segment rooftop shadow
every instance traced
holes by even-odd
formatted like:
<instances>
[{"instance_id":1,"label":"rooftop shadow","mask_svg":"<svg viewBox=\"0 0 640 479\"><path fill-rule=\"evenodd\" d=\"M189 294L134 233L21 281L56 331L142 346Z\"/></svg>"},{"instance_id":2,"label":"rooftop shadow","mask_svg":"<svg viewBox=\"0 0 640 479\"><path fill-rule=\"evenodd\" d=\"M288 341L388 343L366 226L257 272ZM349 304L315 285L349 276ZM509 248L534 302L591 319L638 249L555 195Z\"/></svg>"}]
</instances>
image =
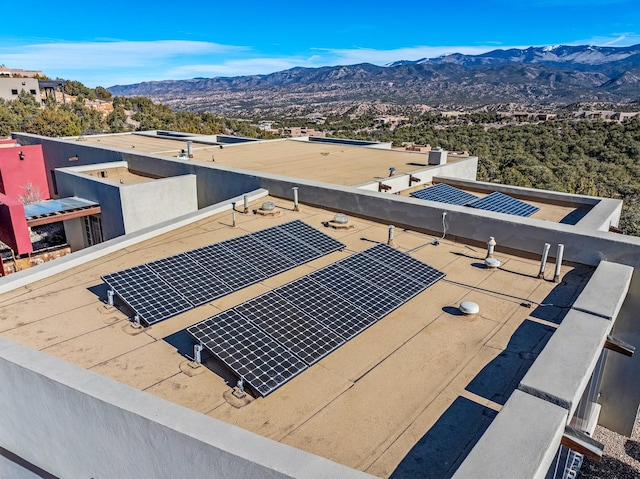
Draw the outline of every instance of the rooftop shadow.
<instances>
[{"instance_id":1,"label":"rooftop shadow","mask_svg":"<svg viewBox=\"0 0 640 479\"><path fill-rule=\"evenodd\" d=\"M404 458L389 479L446 479L451 478L459 466L487 429L497 414L495 411L460 396L451 405L431 428L416 444Z\"/></svg>"},{"instance_id":2,"label":"rooftop shadow","mask_svg":"<svg viewBox=\"0 0 640 479\"><path fill-rule=\"evenodd\" d=\"M625 450L627 455L639 462L640 462L640 442L630 439L625 442Z\"/></svg>"},{"instance_id":3,"label":"rooftop shadow","mask_svg":"<svg viewBox=\"0 0 640 479\"><path fill-rule=\"evenodd\" d=\"M589 459L585 458L580 471L578 475L578 479L605 478L636 478L640 477L640 470L610 456L605 455L600 462L596 462Z\"/></svg>"},{"instance_id":4,"label":"rooftop shadow","mask_svg":"<svg viewBox=\"0 0 640 479\"><path fill-rule=\"evenodd\" d=\"M106 302L107 296L107 292L110 288L109 287L106 283L103 282L101 283L88 288L87 289L92 293L99 299L105 302Z\"/></svg>"},{"instance_id":5,"label":"rooftop shadow","mask_svg":"<svg viewBox=\"0 0 640 479\"><path fill-rule=\"evenodd\" d=\"M588 206L586 207L581 207L576 209L567 215L558 222L564 224L575 225L588 214L592 207Z\"/></svg>"},{"instance_id":6,"label":"rooftop shadow","mask_svg":"<svg viewBox=\"0 0 640 479\"><path fill-rule=\"evenodd\" d=\"M168 336L164 337L163 340L168 343L176 349L180 355L185 356L192 358L194 353L194 347L197 342L185 329L177 332Z\"/></svg>"},{"instance_id":7,"label":"rooftop shadow","mask_svg":"<svg viewBox=\"0 0 640 479\"><path fill-rule=\"evenodd\" d=\"M569 272L563 277L563 281L556 286L532 312L530 316L537 319L541 319L556 324L560 324L563 320L575 300L583 290L587 283L590 276L587 271L574 269Z\"/></svg>"},{"instance_id":8,"label":"rooftop shadow","mask_svg":"<svg viewBox=\"0 0 640 479\"><path fill-rule=\"evenodd\" d=\"M546 344L555 330L554 328L526 319L513 334L505 350L501 353L482 369L467 386L466 390L504 406L511 394L517 387L524 376Z\"/></svg>"}]
</instances>

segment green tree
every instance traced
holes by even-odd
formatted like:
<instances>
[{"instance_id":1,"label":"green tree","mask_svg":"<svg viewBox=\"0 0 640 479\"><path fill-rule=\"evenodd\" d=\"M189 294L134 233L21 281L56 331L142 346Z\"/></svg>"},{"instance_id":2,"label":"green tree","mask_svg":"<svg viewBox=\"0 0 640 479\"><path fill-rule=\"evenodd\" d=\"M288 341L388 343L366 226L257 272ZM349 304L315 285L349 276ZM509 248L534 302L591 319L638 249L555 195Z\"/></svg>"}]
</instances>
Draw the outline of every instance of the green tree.
<instances>
[{"instance_id":1,"label":"green tree","mask_svg":"<svg viewBox=\"0 0 640 479\"><path fill-rule=\"evenodd\" d=\"M95 95L98 100L109 101L112 99L112 94L105 88L101 86L97 86L94 91L95 91Z\"/></svg>"},{"instance_id":2,"label":"green tree","mask_svg":"<svg viewBox=\"0 0 640 479\"><path fill-rule=\"evenodd\" d=\"M126 123L127 115L122 105L115 107L113 111L107 116L106 121L108 128L110 133L118 133L128 131L130 130L129 125Z\"/></svg>"},{"instance_id":3,"label":"green tree","mask_svg":"<svg viewBox=\"0 0 640 479\"><path fill-rule=\"evenodd\" d=\"M23 128L25 132L45 136L56 137L73 136L80 135L82 131L79 119L72 112L61 109L44 109L37 115L31 118L24 123Z\"/></svg>"}]
</instances>

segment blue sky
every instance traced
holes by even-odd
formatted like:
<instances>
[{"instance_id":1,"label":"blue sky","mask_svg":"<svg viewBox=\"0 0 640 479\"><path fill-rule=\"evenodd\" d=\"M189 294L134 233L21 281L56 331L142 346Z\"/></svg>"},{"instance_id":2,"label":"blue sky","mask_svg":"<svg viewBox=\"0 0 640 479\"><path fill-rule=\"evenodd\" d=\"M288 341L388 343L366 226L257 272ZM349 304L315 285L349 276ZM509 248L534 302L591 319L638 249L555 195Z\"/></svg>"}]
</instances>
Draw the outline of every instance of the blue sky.
<instances>
[{"instance_id":1,"label":"blue sky","mask_svg":"<svg viewBox=\"0 0 640 479\"><path fill-rule=\"evenodd\" d=\"M89 86L108 86L154 80L265 74L298 66L311 67L368 62L381 65L401 59L413 60L449 53L479 53L498 48L575 44L626 46L640 43L640 9L636 0L500 0L416 1L396 0L360 2L338 1L311 2L245 1L227 2L193 0L189 2L115 0L98 4L84 1L67 0L43 5L36 13L6 18L0 31L0 63L14 68L39 69L49 76L78 80Z\"/></svg>"}]
</instances>

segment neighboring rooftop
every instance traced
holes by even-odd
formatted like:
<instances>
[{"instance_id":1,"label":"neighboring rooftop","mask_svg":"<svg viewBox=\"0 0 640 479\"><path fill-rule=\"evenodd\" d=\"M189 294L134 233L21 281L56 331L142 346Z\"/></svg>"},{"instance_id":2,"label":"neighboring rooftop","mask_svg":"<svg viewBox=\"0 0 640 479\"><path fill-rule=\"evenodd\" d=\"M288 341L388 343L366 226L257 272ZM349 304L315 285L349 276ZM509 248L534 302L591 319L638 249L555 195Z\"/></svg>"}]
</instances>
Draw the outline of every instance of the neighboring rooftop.
<instances>
[{"instance_id":1,"label":"neighboring rooftop","mask_svg":"<svg viewBox=\"0 0 640 479\"><path fill-rule=\"evenodd\" d=\"M395 168L395 174L402 174L424 169L428 167L428 154L423 153L356 146L285 139L281 140L257 141L220 147L218 144L200 143L193 137L193 161L226 166L249 170L319 181L348 186L353 186L376 180L382 180L388 177L391 168ZM183 150L187 150L186 140L167 139L160 136L146 136L131 134L88 137L83 138L84 142L102 146L124 149L133 149L137 152L144 152L167 157L177 157ZM451 157L449 161L457 161L457 158Z\"/></svg>"},{"instance_id":2,"label":"neighboring rooftop","mask_svg":"<svg viewBox=\"0 0 640 479\"><path fill-rule=\"evenodd\" d=\"M186 374L187 357L193 354L193 341L184 330L189 326L388 238L387 224L353 217L349 221L356 228L343 230L322 226L334 217L334 212L301 204L301 212L293 212L291 202L268 196L250 204L252 210L266 200L273 201L281 214L275 217L236 213L238 227L232 228L230 210L200 219L179 228L100 257L90 256L79 266L0 296L0 335L222 421L380 477L388 477L396 470L408 477L415 457L434 457L433 478L452 473L486 429L546 343L591 275L592 268L564 266L560 284L537 278L539 262L495 251L503 266L497 270L484 268L485 248L443 239L436 247L431 236L408 230L396 230L394 241L398 249L446 273L446 277L405 304L265 398L258 397L240 409L224 399L237 378L210 356L197 374ZM105 304L107 287L99 276L296 219L298 219L347 245L344 251L335 252L142 330L133 330L128 320L133 313L117 301L115 309ZM458 307L462 301L472 301L480 305L480 313L472 317L459 314Z\"/></svg>"}]
</instances>

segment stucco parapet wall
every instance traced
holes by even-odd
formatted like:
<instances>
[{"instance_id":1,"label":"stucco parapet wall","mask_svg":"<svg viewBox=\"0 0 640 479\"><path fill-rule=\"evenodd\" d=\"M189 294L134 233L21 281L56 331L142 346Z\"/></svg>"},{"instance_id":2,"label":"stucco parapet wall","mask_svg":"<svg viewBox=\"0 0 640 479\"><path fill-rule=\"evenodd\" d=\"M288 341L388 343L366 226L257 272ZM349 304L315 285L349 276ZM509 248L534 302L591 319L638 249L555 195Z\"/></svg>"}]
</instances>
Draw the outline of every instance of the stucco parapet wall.
<instances>
[{"instance_id":1,"label":"stucco parapet wall","mask_svg":"<svg viewBox=\"0 0 640 479\"><path fill-rule=\"evenodd\" d=\"M520 390L568 410L568 421L572 418L602 352L607 336L611 330L612 322L603 318L571 309L518 386Z\"/></svg>"},{"instance_id":2,"label":"stucco parapet wall","mask_svg":"<svg viewBox=\"0 0 640 479\"><path fill-rule=\"evenodd\" d=\"M596 315L609 320L614 320L617 316L621 308L629 289L634 269L634 267L605 261L601 261L585 288L571 307L575 310L580 311Z\"/></svg>"},{"instance_id":3,"label":"stucco parapet wall","mask_svg":"<svg viewBox=\"0 0 640 479\"><path fill-rule=\"evenodd\" d=\"M516 478L539 479L544 478L559 447L567 419L567 411L555 405L520 391L515 390L494 420L453 476L453 479L511 479Z\"/></svg>"},{"instance_id":4,"label":"stucco parapet wall","mask_svg":"<svg viewBox=\"0 0 640 479\"><path fill-rule=\"evenodd\" d=\"M78 173L82 173L88 171L93 171L101 169L124 168L128 168L128 161L116 161L114 162L102 163L85 165L60 167L55 169L56 171ZM102 179L99 177L92 177L92 179Z\"/></svg>"},{"instance_id":5,"label":"stucco parapet wall","mask_svg":"<svg viewBox=\"0 0 640 479\"><path fill-rule=\"evenodd\" d=\"M243 201L244 195L242 195L186 215L157 224L137 231L70 254L52 261L0 278L0 294L11 291L34 282L54 275L120 250L127 247L183 227L192 223L232 209L231 203L235 202L239 204ZM251 202L266 196L270 193L263 188L247 193L247 200Z\"/></svg>"},{"instance_id":6,"label":"stucco parapet wall","mask_svg":"<svg viewBox=\"0 0 640 479\"><path fill-rule=\"evenodd\" d=\"M174 477L277 478L325 478L366 479L372 476L261 436L196 412L6 339L0 337L0 380L3 385L0 395L0 430L12 432L0 436L0 446L58 477L108 477L117 478ZM57 432L55 440L42 442L53 431Z\"/></svg>"}]
</instances>

